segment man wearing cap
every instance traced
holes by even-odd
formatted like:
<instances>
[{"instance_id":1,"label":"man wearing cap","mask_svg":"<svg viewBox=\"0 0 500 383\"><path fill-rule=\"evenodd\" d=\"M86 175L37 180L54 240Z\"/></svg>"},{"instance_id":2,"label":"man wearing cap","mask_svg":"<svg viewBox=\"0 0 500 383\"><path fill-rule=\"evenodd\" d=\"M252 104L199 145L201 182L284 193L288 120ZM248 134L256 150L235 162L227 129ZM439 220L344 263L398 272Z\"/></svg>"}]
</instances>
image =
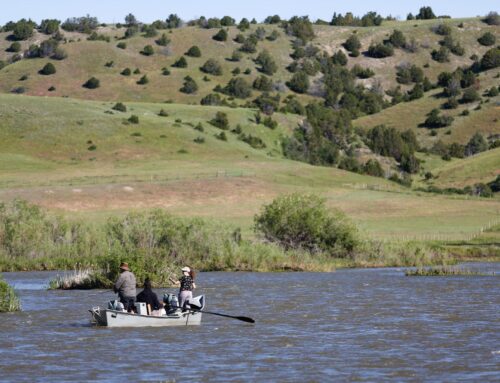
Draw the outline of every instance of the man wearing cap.
<instances>
[{"instance_id":1,"label":"man wearing cap","mask_svg":"<svg viewBox=\"0 0 500 383\"><path fill-rule=\"evenodd\" d=\"M121 273L114 286L114 292L119 294L120 302L123 302L124 307L127 312L131 312L134 307L136 296L136 280L135 276L129 269L128 263L121 263L120 268L120 273Z\"/></svg>"}]
</instances>

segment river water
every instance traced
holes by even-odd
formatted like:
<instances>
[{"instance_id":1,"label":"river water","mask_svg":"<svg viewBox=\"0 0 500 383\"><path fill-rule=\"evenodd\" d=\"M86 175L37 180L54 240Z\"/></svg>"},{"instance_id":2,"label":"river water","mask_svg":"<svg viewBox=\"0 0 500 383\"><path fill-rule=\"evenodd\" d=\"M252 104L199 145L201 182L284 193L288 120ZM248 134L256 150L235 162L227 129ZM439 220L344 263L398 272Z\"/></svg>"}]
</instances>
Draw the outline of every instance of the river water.
<instances>
[{"instance_id":1,"label":"river water","mask_svg":"<svg viewBox=\"0 0 500 383\"><path fill-rule=\"evenodd\" d=\"M405 277L402 269L370 269L340 270L334 273L199 273L197 293L206 294L208 311L254 317L256 325L205 314L201 326L169 328L110 329L90 327L88 309L95 305L105 306L113 294L100 291L46 291L47 282L56 273L4 273L5 279L17 289L23 308L23 312L0 315L0 381L31 382L129 381L206 382L364 382L383 381L406 382L500 382L500 263L479 266L495 272L497 276Z\"/></svg>"}]
</instances>

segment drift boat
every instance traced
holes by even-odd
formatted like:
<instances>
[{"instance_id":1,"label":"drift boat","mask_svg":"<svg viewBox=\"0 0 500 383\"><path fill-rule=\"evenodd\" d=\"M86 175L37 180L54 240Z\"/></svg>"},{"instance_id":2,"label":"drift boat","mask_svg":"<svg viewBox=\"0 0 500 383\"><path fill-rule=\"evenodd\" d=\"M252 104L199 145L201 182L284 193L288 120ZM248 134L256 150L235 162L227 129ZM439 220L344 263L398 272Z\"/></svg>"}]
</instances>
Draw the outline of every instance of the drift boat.
<instances>
[{"instance_id":1,"label":"drift boat","mask_svg":"<svg viewBox=\"0 0 500 383\"><path fill-rule=\"evenodd\" d=\"M173 308L168 310L165 315L158 316L148 315L145 309L145 304L136 304L138 313L128 313L117 308L111 301L106 310L99 307L93 307L90 311L93 323L99 326L114 327L165 327L176 326L201 325L202 311L205 304L204 294L191 299L191 301L195 306L197 310L189 310L183 311L179 308Z\"/></svg>"}]
</instances>

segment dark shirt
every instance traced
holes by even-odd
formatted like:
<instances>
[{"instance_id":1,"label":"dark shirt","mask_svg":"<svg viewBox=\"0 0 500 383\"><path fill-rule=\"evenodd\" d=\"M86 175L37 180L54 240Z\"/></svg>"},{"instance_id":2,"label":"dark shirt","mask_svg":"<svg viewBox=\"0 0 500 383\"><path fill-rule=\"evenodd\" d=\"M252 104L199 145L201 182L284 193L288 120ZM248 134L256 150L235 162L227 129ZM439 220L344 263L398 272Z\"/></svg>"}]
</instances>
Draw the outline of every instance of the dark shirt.
<instances>
[{"instance_id":1,"label":"dark shirt","mask_svg":"<svg viewBox=\"0 0 500 383\"><path fill-rule=\"evenodd\" d=\"M154 310L158 310L163 306L161 306L157 296L151 289L144 289L142 292L137 295L137 302L144 302L150 305L153 311Z\"/></svg>"},{"instance_id":2,"label":"dark shirt","mask_svg":"<svg viewBox=\"0 0 500 383\"><path fill-rule=\"evenodd\" d=\"M180 280L180 291L192 291L193 287L193 279L189 276L182 276Z\"/></svg>"}]
</instances>

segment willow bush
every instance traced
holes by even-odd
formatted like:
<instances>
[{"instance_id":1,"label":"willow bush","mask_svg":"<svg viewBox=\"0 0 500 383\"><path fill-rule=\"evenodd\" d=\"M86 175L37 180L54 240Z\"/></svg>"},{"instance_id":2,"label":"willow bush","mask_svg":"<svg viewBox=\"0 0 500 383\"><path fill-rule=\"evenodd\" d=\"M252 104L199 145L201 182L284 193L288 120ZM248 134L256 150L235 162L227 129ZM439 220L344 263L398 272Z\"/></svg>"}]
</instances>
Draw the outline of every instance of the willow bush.
<instances>
[{"instance_id":1,"label":"willow bush","mask_svg":"<svg viewBox=\"0 0 500 383\"><path fill-rule=\"evenodd\" d=\"M293 249L302 249L314 253L326 253L334 257L344 258L355 253L360 244L358 232L356 228L340 210L326 208L324 199L314 195L303 195L295 193L290 195L284 195L277 198L270 204L264 206L260 214L255 216L255 232L267 240L283 246L286 250Z\"/></svg>"}]
</instances>

